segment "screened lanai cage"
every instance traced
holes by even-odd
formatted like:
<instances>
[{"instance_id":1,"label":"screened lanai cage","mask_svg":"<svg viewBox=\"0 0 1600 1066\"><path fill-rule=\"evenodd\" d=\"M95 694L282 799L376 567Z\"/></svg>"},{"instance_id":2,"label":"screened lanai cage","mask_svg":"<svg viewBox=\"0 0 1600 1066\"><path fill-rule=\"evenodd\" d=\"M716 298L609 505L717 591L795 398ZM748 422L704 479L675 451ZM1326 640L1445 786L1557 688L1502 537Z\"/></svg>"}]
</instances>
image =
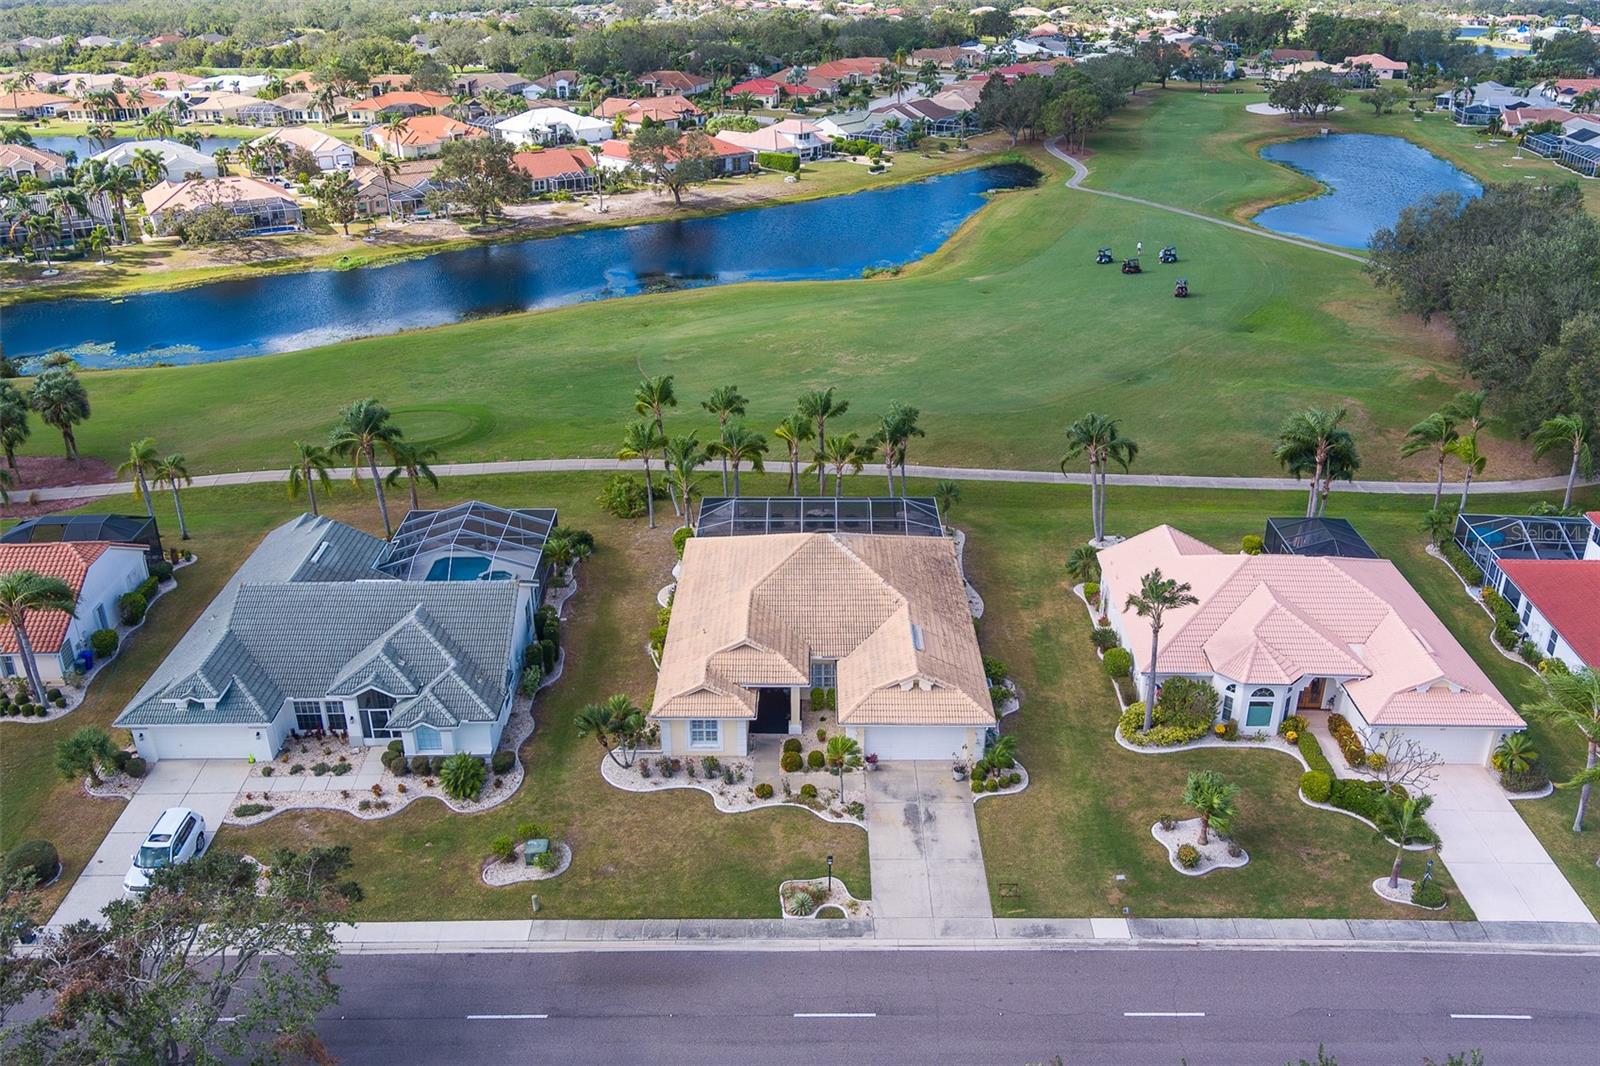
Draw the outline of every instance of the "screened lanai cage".
<instances>
[{"instance_id":1,"label":"screened lanai cage","mask_svg":"<svg viewBox=\"0 0 1600 1066\"><path fill-rule=\"evenodd\" d=\"M941 536L943 531L936 501L930 497L708 497L702 503L696 524L696 536L725 536L775 533L834 532L921 536Z\"/></svg>"},{"instance_id":2,"label":"screened lanai cage","mask_svg":"<svg viewBox=\"0 0 1600 1066\"><path fill-rule=\"evenodd\" d=\"M1329 556L1374 559L1380 557L1346 519L1317 517L1313 518L1268 518L1264 539L1264 551L1269 554L1289 554L1307 556Z\"/></svg>"},{"instance_id":3,"label":"screened lanai cage","mask_svg":"<svg viewBox=\"0 0 1600 1066\"><path fill-rule=\"evenodd\" d=\"M557 521L556 509L508 509L473 501L440 510L413 510L407 514L374 567L379 572L406 581L519 580L543 583L548 569L543 559L544 544Z\"/></svg>"},{"instance_id":4,"label":"screened lanai cage","mask_svg":"<svg viewBox=\"0 0 1600 1066\"><path fill-rule=\"evenodd\" d=\"M1500 588L1502 573L1497 563L1505 559L1573 560L1582 558L1590 523L1583 517L1462 514L1458 516L1454 531L1454 540L1484 573L1486 586Z\"/></svg>"}]
</instances>

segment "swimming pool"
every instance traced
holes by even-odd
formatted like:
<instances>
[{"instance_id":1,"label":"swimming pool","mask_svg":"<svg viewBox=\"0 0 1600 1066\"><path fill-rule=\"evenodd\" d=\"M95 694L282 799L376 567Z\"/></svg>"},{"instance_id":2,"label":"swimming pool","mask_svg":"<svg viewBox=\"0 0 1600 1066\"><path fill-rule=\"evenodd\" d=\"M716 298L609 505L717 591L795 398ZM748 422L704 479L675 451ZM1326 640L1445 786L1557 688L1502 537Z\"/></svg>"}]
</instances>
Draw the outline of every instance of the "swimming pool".
<instances>
[{"instance_id":1,"label":"swimming pool","mask_svg":"<svg viewBox=\"0 0 1600 1066\"><path fill-rule=\"evenodd\" d=\"M464 581L477 580L486 574L491 564L489 559L478 557L463 557L452 556L434 560L425 578L426 581Z\"/></svg>"}]
</instances>

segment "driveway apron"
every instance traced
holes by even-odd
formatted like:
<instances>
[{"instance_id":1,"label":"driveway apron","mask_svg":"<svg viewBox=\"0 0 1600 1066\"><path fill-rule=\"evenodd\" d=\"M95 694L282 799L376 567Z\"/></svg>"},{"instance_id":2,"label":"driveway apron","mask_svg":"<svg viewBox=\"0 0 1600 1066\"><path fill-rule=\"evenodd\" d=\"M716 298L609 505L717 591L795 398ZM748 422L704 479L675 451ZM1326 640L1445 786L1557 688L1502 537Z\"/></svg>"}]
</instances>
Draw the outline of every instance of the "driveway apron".
<instances>
[{"instance_id":1,"label":"driveway apron","mask_svg":"<svg viewBox=\"0 0 1600 1066\"><path fill-rule=\"evenodd\" d=\"M965 783L953 780L948 762L892 762L866 774L867 820L873 903L879 937L994 936L993 916L971 795Z\"/></svg>"}]
</instances>

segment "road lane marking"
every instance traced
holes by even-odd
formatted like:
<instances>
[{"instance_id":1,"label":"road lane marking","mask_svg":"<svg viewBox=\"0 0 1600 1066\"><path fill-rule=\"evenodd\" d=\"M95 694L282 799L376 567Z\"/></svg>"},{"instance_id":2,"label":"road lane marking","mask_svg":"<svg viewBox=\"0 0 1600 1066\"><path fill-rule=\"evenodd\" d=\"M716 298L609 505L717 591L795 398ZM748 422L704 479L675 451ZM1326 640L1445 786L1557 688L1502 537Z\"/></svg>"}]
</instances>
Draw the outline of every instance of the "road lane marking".
<instances>
[{"instance_id":1,"label":"road lane marking","mask_svg":"<svg viewBox=\"0 0 1600 1066\"><path fill-rule=\"evenodd\" d=\"M466 1016L467 1020L544 1020L549 1018L548 1014L470 1014Z\"/></svg>"},{"instance_id":2,"label":"road lane marking","mask_svg":"<svg viewBox=\"0 0 1600 1066\"><path fill-rule=\"evenodd\" d=\"M793 1018L826 1019L873 1018L877 1017L876 1012L794 1012Z\"/></svg>"},{"instance_id":3,"label":"road lane marking","mask_svg":"<svg viewBox=\"0 0 1600 1066\"><path fill-rule=\"evenodd\" d=\"M1202 1018L1206 1016L1205 1012L1146 1012L1124 1011L1123 1016L1129 1018Z\"/></svg>"},{"instance_id":4,"label":"road lane marking","mask_svg":"<svg viewBox=\"0 0 1600 1066\"><path fill-rule=\"evenodd\" d=\"M1508 1020L1531 1021L1533 1016L1526 1014L1486 1014L1452 1013L1449 1018L1460 1020Z\"/></svg>"}]
</instances>

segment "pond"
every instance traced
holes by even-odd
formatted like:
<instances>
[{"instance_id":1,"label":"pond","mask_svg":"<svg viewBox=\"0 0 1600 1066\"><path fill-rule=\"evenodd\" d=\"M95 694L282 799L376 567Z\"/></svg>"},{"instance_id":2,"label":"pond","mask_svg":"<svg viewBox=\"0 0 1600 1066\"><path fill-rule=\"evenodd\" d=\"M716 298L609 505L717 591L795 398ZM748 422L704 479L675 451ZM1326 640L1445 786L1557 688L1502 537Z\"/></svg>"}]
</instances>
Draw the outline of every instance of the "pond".
<instances>
[{"instance_id":1,"label":"pond","mask_svg":"<svg viewBox=\"0 0 1600 1066\"><path fill-rule=\"evenodd\" d=\"M101 152L102 146L86 137L59 135L33 136L33 144L37 148L65 156L71 151L79 160ZM204 136L200 140L199 151L210 157L219 148L233 149L243 142L241 138ZM141 139L135 136L120 136L111 138L106 147Z\"/></svg>"},{"instance_id":2,"label":"pond","mask_svg":"<svg viewBox=\"0 0 1600 1066\"><path fill-rule=\"evenodd\" d=\"M1404 138L1369 134L1332 134L1270 144L1262 150L1262 157L1308 174L1329 188L1329 192L1316 198L1270 207L1254 216L1253 222L1276 232L1348 248L1366 248L1376 230L1394 225L1403 209L1423 198L1442 192L1455 191L1468 198L1480 195L1483 187L1470 175Z\"/></svg>"},{"instance_id":3,"label":"pond","mask_svg":"<svg viewBox=\"0 0 1600 1066\"><path fill-rule=\"evenodd\" d=\"M859 277L865 268L899 265L931 253L985 203L990 191L1033 185L1039 174L1025 165L1004 163L865 192L698 218L578 232L439 253L382 266L276 274L114 299L71 299L22 303L3 311L7 350L14 358L67 349L84 366L133 366L153 362L190 363L285 351L475 318L635 294L752 281L829 280Z\"/></svg>"}]
</instances>

